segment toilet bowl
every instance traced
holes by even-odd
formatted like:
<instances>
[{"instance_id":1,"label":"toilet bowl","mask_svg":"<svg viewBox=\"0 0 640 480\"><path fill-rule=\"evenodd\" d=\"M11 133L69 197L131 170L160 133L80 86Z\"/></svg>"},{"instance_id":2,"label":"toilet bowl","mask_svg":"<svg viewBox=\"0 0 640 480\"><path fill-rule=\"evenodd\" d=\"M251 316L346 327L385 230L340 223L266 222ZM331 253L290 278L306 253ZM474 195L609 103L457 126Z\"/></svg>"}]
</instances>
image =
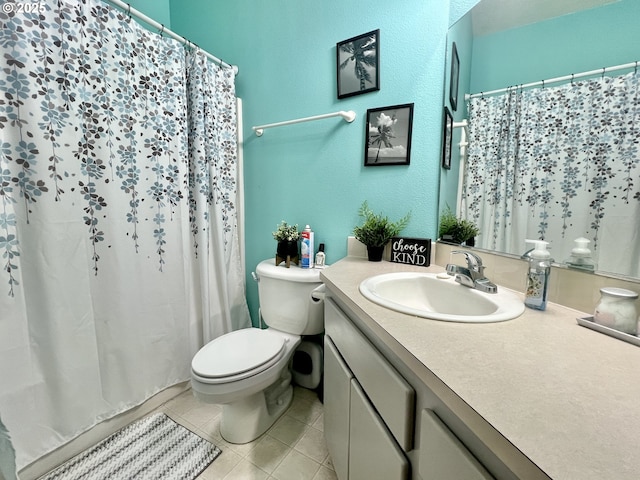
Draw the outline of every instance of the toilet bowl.
<instances>
[{"instance_id":1,"label":"toilet bowl","mask_svg":"<svg viewBox=\"0 0 640 480\"><path fill-rule=\"evenodd\" d=\"M262 435L284 412L291 403L293 391L291 384L291 362L295 349L301 342L302 336L322 333L324 326L322 293L316 293L324 288L320 282L318 271L292 266L288 268L278 266L270 259L260 263L256 269L259 283L260 312L270 329L246 328L225 334L208 343L197 352L192 361L191 383L194 396L205 402L223 405L220 429L221 436L230 443L248 443Z\"/></svg>"},{"instance_id":2,"label":"toilet bowl","mask_svg":"<svg viewBox=\"0 0 640 480\"><path fill-rule=\"evenodd\" d=\"M220 426L221 434L224 439L232 443L247 443L264 433L286 409L291 401L292 389L290 385L289 363L294 350L301 340L300 336L269 329L247 328L221 336L209 343L198 352L192 362L192 389L196 397L208 403L223 404L223 414Z\"/></svg>"}]
</instances>

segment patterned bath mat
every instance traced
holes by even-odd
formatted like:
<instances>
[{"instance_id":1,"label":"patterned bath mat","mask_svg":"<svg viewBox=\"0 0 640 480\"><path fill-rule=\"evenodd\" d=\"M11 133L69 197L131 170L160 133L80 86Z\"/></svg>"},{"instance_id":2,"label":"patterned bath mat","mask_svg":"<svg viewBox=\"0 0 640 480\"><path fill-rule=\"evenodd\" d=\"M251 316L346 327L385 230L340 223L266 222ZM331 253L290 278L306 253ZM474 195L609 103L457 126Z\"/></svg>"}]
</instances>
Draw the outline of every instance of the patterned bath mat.
<instances>
[{"instance_id":1,"label":"patterned bath mat","mask_svg":"<svg viewBox=\"0 0 640 480\"><path fill-rule=\"evenodd\" d=\"M219 448L176 423L163 413L156 413L129 425L40 478L40 480L129 480L133 479L156 480L194 480L221 452Z\"/></svg>"}]
</instances>

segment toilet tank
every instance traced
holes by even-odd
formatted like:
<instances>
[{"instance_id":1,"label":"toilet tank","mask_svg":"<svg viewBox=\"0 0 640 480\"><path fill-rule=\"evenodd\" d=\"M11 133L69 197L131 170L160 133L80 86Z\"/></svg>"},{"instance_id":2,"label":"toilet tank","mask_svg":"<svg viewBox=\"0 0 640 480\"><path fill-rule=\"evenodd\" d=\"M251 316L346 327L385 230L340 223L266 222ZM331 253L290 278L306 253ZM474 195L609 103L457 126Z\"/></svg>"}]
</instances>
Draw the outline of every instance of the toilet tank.
<instances>
[{"instance_id":1,"label":"toilet tank","mask_svg":"<svg viewBox=\"0 0 640 480\"><path fill-rule=\"evenodd\" d=\"M273 258L258 263L257 270L260 311L265 323L270 327L288 333L302 335L312 335L322 333L324 329L324 308L323 301L312 298L312 291L321 285L319 270L299 267L293 264L287 269L284 264L276 266Z\"/></svg>"}]
</instances>

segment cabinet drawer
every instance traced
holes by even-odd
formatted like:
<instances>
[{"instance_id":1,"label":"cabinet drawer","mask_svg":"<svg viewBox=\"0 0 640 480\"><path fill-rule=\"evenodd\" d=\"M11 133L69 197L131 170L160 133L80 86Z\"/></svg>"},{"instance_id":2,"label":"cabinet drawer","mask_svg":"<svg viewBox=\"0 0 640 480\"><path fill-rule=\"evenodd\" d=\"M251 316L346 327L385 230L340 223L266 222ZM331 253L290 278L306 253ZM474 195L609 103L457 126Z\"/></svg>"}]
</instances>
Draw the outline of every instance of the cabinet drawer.
<instances>
[{"instance_id":1,"label":"cabinet drawer","mask_svg":"<svg viewBox=\"0 0 640 480\"><path fill-rule=\"evenodd\" d=\"M328 298L325 302L325 317L326 331L362 387L366 394L400 446L406 451L411 450L413 442L413 427L415 415L415 394L414 390L357 329L333 301Z\"/></svg>"},{"instance_id":2,"label":"cabinet drawer","mask_svg":"<svg viewBox=\"0 0 640 480\"><path fill-rule=\"evenodd\" d=\"M493 478L468 450L437 416L431 409L424 409L421 414L420 426L419 466L418 470L422 480L440 480L445 479L468 480L485 480Z\"/></svg>"}]
</instances>

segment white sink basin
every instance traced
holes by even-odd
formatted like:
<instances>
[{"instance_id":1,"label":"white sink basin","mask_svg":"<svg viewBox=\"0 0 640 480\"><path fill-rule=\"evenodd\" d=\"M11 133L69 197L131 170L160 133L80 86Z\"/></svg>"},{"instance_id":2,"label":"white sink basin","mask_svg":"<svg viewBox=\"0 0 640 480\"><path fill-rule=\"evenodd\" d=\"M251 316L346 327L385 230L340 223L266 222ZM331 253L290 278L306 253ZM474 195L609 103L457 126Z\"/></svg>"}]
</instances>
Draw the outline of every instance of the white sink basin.
<instances>
[{"instance_id":1,"label":"white sink basin","mask_svg":"<svg viewBox=\"0 0 640 480\"><path fill-rule=\"evenodd\" d=\"M360 292L369 300L384 307L403 313L436 320L456 322L481 323L496 322L514 319L523 313L525 308L523 300L511 292L499 288L497 294L490 294L458 284L451 275L443 279L432 273L401 272L377 275L364 280L359 287Z\"/></svg>"}]
</instances>

